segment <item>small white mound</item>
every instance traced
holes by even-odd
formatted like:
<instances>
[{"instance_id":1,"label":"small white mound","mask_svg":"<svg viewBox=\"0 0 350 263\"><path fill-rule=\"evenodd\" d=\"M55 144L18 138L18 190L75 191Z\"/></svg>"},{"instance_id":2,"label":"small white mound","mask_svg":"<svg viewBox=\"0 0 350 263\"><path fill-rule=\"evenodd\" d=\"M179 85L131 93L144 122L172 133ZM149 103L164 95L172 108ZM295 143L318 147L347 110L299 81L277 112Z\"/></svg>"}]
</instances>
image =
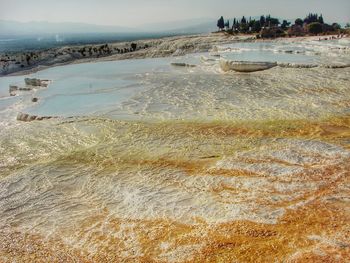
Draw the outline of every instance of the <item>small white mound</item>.
<instances>
[{"instance_id":1,"label":"small white mound","mask_svg":"<svg viewBox=\"0 0 350 263\"><path fill-rule=\"evenodd\" d=\"M233 61L221 59L220 62L220 66L222 70L226 72L231 70L239 72L252 72L266 70L277 66L277 62L261 62L241 61Z\"/></svg>"}]
</instances>

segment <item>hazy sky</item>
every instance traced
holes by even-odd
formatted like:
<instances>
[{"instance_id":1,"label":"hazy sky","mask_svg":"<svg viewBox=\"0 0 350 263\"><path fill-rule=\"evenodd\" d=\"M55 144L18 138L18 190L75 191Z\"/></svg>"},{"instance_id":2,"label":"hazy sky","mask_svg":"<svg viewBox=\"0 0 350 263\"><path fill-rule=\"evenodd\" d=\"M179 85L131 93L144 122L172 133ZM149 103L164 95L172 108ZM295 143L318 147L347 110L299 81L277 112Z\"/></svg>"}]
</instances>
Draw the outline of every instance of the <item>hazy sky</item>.
<instances>
[{"instance_id":1,"label":"hazy sky","mask_svg":"<svg viewBox=\"0 0 350 263\"><path fill-rule=\"evenodd\" d=\"M131 27L147 23L182 20L196 18L216 18L221 15L228 17L240 16L244 15L249 16L254 16L262 14L269 14L285 18L290 18L303 17L310 12L315 12L322 13L327 21L350 22L350 0L0 0L0 20L32 21L69 22L80 22L104 25L118 25Z\"/></svg>"}]
</instances>

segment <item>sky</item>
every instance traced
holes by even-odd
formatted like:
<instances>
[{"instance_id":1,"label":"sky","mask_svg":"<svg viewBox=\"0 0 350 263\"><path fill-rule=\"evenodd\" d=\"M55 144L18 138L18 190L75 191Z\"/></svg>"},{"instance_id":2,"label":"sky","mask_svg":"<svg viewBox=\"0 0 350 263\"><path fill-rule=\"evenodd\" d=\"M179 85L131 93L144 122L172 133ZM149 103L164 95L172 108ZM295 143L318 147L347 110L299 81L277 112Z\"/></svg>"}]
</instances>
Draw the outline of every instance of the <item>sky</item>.
<instances>
[{"instance_id":1,"label":"sky","mask_svg":"<svg viewBox=\"0 0 350 263\"><path fill-rule=\"evenodd\" d=\"M299 17L303 17L310 12L322 13L325 18L326 22L350 22L350 0L0 0L0 20L11 20L24 22L35 21L62 22L78 22L102 25L115 25L129 27L135 27L147 24L203 18L217 18L222 15L228 18L246 16L257 16L263 14L268 14L282 18L293 19Z\"/></svg>"}]
</instances>

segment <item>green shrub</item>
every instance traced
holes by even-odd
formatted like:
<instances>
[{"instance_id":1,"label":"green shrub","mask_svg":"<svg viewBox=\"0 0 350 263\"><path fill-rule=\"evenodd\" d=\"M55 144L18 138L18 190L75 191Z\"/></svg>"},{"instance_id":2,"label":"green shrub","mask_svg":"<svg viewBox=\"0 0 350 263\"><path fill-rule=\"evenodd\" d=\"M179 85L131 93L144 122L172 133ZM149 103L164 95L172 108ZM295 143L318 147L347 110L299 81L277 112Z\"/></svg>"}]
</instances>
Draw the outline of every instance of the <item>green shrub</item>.
<instances>
[{"instance_id":1,"label":"green shrub","mask_svg":"<svg viewBox=\"0 0 350 263\"><path fill-rule=\"evenodd\" d=\"M285 36L285 32L282 30L278 28L265 28L261 30L260 34L261 38L270 38L281 37Z\"/></svg>"},{"instance_id":2,"label":"green shrub","mask_svg":"<svg viewBox=\"0 0 350 263\"><path fill-rule=\"evenodd\" d=\"M132 43L131 46L131 48L134 52L136 50L137 46L137 44L136 43Z\"/></svg>"},{"instance_id":3,"label":"green shrub","mask_svg":"<svg viewBox=\"0 0 350 263\"><path fill-rule=\"evenodd\" d=\"M338 30L342 29L341 28L341 26L337 23L333 23L332 26L335 31Z\"/></svg>"},{"instance_id":4,"label":"green shrub","mask_svg":"<svg viewBox=\"0 0 350 263\"><path fill-rule=\"evenodd\" d=\"M295 24L296 25L291 26L288 30L288 35L291 36L301 36L305 35L305 31L303 27Z\"/></svg>"},{"instance_id":5,"label":"green shrub","mask_svg":"<svg viewBox=\"0 0 350 263\"><path fill-rule=\"evenodd\" d=\"M322 27L322 31L325 32L333 32L334 30L334 29L331 25L327 24L323 24Z\"/></svg>"},{"instance_id":6,"label":"green shrub","mask_svg":"<svg viewBox=\"0 0 350 263\"><path fill-rule=\"evenodd\" d=\"M303 26L303 22L304 23L302 19L299 18L295 20L295 25L302 26Z\"/></svg>"},{"instance_id":7,"label":"green shrub","mask_svg":"<svg viewBox=\"0 0 350 263\"><path fill-rule=\"evenodd\" d=\"M322 24L318 22L312 22L314 23L310 23L308 26L308 32L312 34L316 34L316 35L323 32Z\"/></svg>"}]
</instances>

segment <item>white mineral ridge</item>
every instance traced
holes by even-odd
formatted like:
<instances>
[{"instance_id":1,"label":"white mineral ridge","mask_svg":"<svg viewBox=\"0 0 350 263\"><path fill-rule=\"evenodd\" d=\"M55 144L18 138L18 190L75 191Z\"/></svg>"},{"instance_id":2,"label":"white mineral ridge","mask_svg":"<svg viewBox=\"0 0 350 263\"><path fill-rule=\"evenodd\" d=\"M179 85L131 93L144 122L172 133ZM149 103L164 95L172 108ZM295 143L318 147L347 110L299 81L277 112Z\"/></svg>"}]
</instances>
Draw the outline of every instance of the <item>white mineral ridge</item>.
<instances>
[{"instance_id":1,"label":"white mineral ridge","mask_svg":"<svg viewBox=\"0 0 350 263\"><path fill-rule=\"evenodd\" d=\"M239 72L252 72L266 70L277 66L277 62L260 62L240 61L233 61L222 59L220 61L220 66L222 70L226 72L231 70Z\"/></svg>"}]
</instances>

